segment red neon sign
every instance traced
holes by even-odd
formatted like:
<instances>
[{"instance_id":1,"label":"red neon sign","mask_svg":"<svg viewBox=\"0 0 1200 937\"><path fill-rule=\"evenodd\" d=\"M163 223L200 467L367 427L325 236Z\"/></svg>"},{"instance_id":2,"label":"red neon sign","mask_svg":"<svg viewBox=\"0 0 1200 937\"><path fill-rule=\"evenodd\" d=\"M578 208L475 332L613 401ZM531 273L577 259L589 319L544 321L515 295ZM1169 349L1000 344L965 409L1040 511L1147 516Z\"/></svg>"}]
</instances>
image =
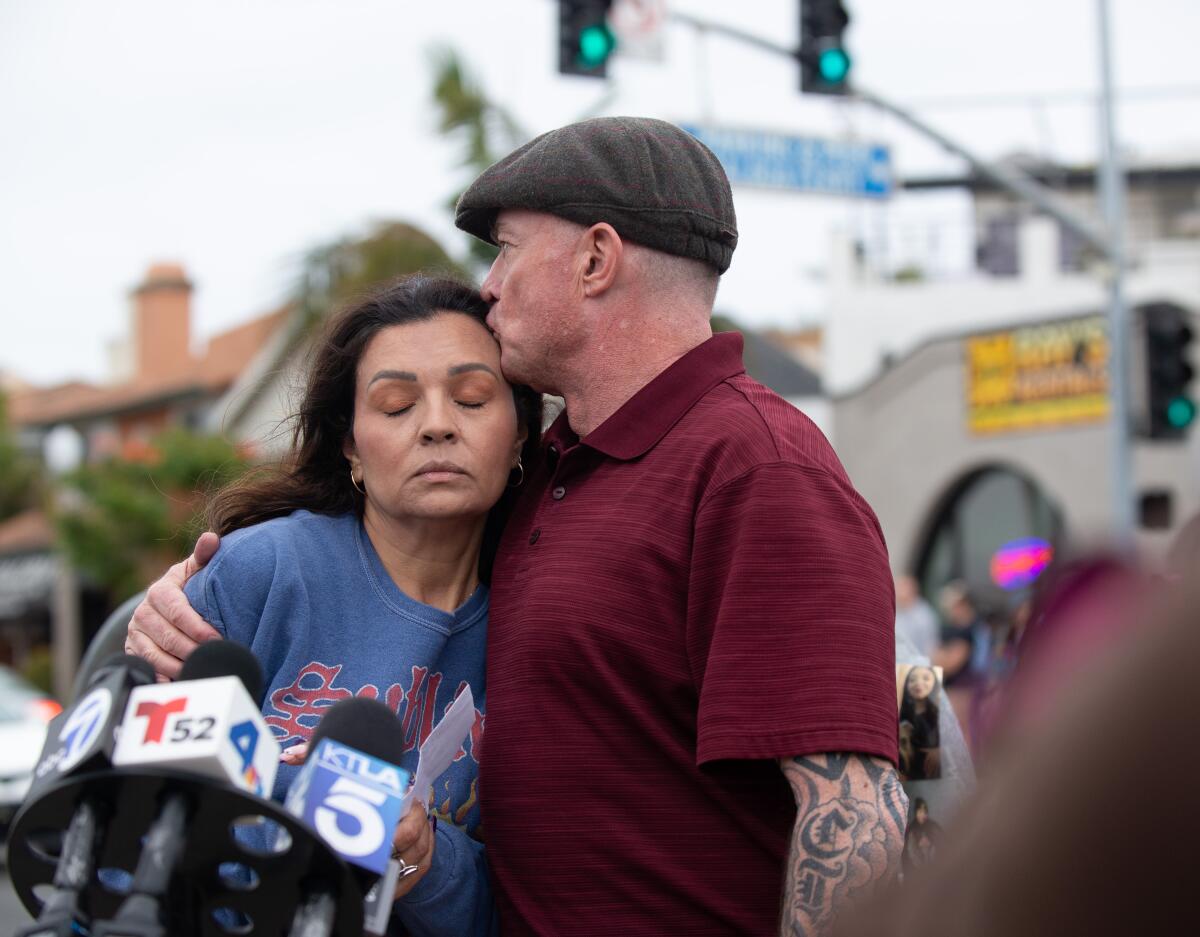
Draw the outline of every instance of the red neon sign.
<instances>
[{"instance_id":1,"label":"red neon sign","mask_svg":"<svg viewBox=\"0 0 1200 937\"><path fill-rule=\"evenodd\" d=\"M990 565L990 571L993 582L1002 589L1009 590L1019 589L1035 581L1050 563L1054 555L1053 547L1047 541L1037 538L1023 538L1004 545L993 555Z\"/></svg>"}]
</instances>

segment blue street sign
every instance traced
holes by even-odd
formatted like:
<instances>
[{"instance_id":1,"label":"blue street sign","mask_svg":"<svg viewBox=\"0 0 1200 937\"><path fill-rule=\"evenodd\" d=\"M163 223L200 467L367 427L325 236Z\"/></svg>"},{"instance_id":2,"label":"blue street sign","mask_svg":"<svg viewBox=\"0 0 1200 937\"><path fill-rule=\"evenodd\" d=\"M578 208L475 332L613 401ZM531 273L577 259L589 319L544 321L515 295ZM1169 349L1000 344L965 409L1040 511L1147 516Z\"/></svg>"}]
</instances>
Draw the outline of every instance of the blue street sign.
<instances>
[{"instance_id":1,"label":"blue street sign","mask_svg":"<svg viewBox=\"0 0 1200 937\"><path fill-rule=\"evenodd\" d=\"M878 144L834 141L816 138L789 136L759 131L683 125L684 129L709 147L721 162L732 184L780 188L854 197L887 198L894 187L889 148Z\"/></svg>"}]
</instances>

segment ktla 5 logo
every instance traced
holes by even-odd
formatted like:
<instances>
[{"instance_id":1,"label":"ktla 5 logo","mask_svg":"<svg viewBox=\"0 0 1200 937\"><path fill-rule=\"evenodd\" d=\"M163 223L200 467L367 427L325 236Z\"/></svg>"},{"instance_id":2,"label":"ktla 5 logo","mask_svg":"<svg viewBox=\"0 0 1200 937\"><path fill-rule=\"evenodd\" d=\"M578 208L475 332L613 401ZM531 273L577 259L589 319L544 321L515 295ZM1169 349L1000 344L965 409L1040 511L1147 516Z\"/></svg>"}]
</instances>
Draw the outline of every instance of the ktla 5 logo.
<instances>
[{"instance_id":1,"label":"ktla 5 logo","mask_svg":"<svg viewBox=\"0 0 1200 937\"><path fill-rule=\"evenodd\" d=\"M317 831L335 851L344 856L370 856L377 852L384 843L388 833L381 810L389 798L387 793L345 777L339 777L331 785L321 803L314 811L313 824ZM340 821L344 816L354 821L350 826L357 826L357 832L345 832Z\"/></svg>"},{"instance_id":2,"label":"ktla 5 logo","mask_svg":"<svg viewBox=\"0 0 1200 937\"><path fill-rule=\"evenodd\" d=\"M376 855L386 845L397 822L407 781L407 771L325 738L312 754L317 760L310 782L310 792L316 801L311 820L314 827L336 852L344 856L364 858Z\"/></svg>"}]
</instances>

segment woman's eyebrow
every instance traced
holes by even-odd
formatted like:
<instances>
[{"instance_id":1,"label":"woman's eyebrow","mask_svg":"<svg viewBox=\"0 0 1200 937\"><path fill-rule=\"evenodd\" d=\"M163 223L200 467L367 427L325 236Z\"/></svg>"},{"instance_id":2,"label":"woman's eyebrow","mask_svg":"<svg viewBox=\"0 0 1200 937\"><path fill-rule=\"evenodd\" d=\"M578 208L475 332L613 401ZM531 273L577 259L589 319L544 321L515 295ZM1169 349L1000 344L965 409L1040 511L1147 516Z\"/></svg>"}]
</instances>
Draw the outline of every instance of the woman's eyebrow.
<instances>
[{"instance_id":1,"label":"woman's eyebrow","mask_svg":"<svg viewBox=\"0 0 1200 937\"><path fill-rule=\"evenodd\" d=\"M416 381L417 377L415 373L405 371L391 370L381 370L374 375L368 383L368 387L380 380L387 379L393 379L411 381Z\"/></svg>"},{"instance_id":2,"label":"woman's eyebrow","mask_svg":"<svg viewBox=\"0 0 1200 937\"><path fill-rule=\"evenodd\" d=\"M473 371L484 371L490 374L494 377L498 377L493 369L481 362L473 362L453 366L448 369L448 374L452 376Z\"/></svg>"}]
</instances>

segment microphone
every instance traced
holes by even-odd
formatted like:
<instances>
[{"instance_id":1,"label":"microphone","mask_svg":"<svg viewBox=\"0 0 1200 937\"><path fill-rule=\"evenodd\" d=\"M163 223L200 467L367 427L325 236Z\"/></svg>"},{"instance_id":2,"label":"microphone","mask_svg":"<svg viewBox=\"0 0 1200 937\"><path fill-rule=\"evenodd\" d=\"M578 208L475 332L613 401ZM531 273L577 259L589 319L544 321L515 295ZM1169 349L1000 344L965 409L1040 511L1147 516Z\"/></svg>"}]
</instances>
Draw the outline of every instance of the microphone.
<instances>
[{"instance_id":1,"label":"microphone","mask_svg":"<svg viewBox=\"0 0 1200 937\"><path fill-rule=\"evenodd\" d=\"M100 826L107 813L95 798L85 797L73 813L63 841L63 848L57 864L52 884L53 890L45 901L36 921L17 930L14 937L74 937L87 931L91 918L82 899L91 879L102 836Z\"/></svg>"},{"instance_id":2,"label":"microphone","mask_svg":"<svg viewBox=\"0 0 1200 937\"><path fill-rule=\"evenodd\" d=\"M200 645L182 665L179 683L142 686L132 691L112 759L114 766L138 769L154 767L175 769L219 780L261 797L269 796L278 766L280 750L256 703L262 691L262 669L249 649L233 641L213 641Z\"/></svg>"},{"instance_id":3,"label":"microphone","mask_svg":"<svg viewBox=\"0 0 1200 937\"><path fill-rule=\"evenodd\" d=\"M137 688L154 683L154 671L150 664L138 657L119 653L105 660L93 675L80 698L51 721L26 799L29 803L62 778L109 767L116 741L115 737L131 693Z\"/></svg>"},{"instance_id":4,"label":"microphone","mask_svg":"<svg viewBox=\"0 0 1200 937\"><path fill-rule=\"evenodd\" d=\"M31 802L59 780L110 766L115 733L132 688L154 682L154 669L142 659L118 653L107 659L89 680L77 702L52 722L26 802ZM103 825L108 817L107 805L99 798L85 793L71 815L55 870L51 891L35 922L17 930L15 937L73 937L89 928L90 914L84 899L103 839Z\"/></svg>"},{"instance_id":5,"label":"microphone","mask_svg":"<svg viewBox=\"0 0 1200 937\"><path fill-rule=\"evenodd\" d=\"M116 766L170 768L217 779L261 796L273 781L279 750L254 701L261 691L262 670L250 650L234 642L222 641L203 644L183 663L179 683L140 687L132 693L113 758ZM187 825L194 806L186 794L169 789L149 830L135 869L130 891L112 920L99 922L94 930L95 937L166 937L164 901L184 848Z\"/></svg>"},{"instance_id":6,"label":"microphone","mask_svg":"<svg viewBox=\"0 0 1200 937\"><path fill-rule=\"evenodd\" d=\"M397 765L404 753L403 731L394 713L385 704L369 698L357 697L340 701L328 709L310 740L305 762L285 799L285 808L314 829L338 856L354 867L367 896L366 931L382 934L390 904L379 900L383 890L394 890L399 867L391 857L392 837L408 803L409 773ZM333 897L327 885L320 884L297 911L290 934L307 937L323 937L331 932Z\"/></svg>"}]
</instances>

